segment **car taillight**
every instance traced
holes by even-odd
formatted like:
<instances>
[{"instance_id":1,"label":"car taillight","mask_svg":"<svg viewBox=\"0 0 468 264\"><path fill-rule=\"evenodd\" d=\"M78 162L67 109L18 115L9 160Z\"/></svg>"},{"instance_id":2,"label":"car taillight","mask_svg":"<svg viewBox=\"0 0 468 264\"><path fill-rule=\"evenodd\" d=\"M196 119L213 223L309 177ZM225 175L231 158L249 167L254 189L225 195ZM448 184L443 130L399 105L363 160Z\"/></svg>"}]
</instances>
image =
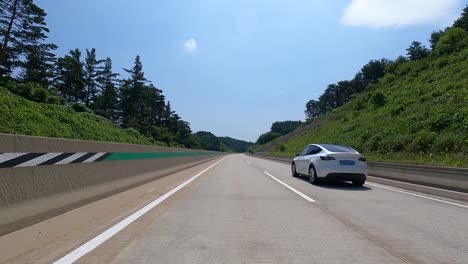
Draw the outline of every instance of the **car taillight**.
<instances>
[{"instance_id":1,"label":"car taillight","mask_svg":"<svg viewBox=\"0 0 468 264\"><path fill-rule=\"evenodd\" d=\"M367 161L365 157L361 157L357 160L364 162L366 162Z\"/></svg>"},{"instance_id":2,"label":"car taillight","mask_svg":"<svg viewBox=\"0 0 468 264\"><path fill-rule=\"evenodd\" d=\"M334 160L335 160L335 158L330 156L320 156L320 159L325 161Z\"/></svg>"}]
</instances>

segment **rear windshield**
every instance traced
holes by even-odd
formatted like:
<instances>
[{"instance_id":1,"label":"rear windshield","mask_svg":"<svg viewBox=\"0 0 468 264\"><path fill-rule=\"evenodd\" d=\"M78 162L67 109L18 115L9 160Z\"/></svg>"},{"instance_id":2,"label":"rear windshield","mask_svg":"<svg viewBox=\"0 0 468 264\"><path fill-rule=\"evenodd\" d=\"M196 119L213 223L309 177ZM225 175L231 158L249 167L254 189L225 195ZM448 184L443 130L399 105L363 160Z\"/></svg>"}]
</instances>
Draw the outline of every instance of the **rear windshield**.
<instances>
[{"instance_id":1,"label":"rear windshield","mask_svg":"<svg viewBox=\"0 0 468 264\"><path fill-rule=\"evenodd\" d=\"M319 145L323 147L327 150L331 152L348 152L355 153L355 150L349 147L345 146L338 145L324 144Z\"/></svg>"}]
</instances>

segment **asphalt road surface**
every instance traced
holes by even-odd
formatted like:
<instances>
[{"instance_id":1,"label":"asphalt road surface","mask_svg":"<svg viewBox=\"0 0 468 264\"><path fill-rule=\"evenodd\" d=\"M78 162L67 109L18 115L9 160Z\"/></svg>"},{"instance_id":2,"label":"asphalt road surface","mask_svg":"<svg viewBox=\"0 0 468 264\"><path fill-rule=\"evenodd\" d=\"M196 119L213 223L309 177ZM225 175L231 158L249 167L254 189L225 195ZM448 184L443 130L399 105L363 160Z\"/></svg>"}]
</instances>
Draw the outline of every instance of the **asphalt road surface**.
<instances>
[{"instance_id":1,"label":"asphalt road surface","mask_svg":"<svg viewBox=\"0 0 468 264\"><path fill-rule=\"evenodd\" d=\"M49 241L41 245L42 250L30 249L21 256L10 259L6 262L52 262L61 259L65 264L73 253L77 263L468 263L468 207L466 203L367 182L363 187L355 187L348 183L313 186L304 178L295 178L290 175L289 165L243 155L230 155L203 173L198 174L214 162L196 169L191 175L198 176L165 200L158 203L128 223L122 223L121 230L101 241L96 240L87 254L71 251L90 239L78 238L80 234L76 231L62 237L63 241L73 241L72 248L62 253L59 245L68 244ZM100 235L111 226L98 225L101 231L94 233L91 238ZM187 176L178 183L184 182L191 177ZM111 224L119 222L114 219Z\"/></svg>"}]
</instances>

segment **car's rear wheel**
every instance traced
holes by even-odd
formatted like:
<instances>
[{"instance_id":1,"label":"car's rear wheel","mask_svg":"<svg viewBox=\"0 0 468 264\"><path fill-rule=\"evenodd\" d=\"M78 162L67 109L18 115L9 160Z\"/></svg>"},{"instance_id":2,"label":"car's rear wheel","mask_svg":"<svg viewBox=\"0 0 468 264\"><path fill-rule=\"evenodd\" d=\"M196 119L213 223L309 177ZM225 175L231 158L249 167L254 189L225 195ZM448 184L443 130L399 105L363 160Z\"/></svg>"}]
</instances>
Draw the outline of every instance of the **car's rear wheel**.
<instances>
[{"instance_id":1,"label":"car's rear wheel","mask_svg":"<svg viewBox=\"0 0 468 264\"><path fill-rule=\"evenodd\" d=\"M316 185L320 183L320 181L317 175L314 167L312 166L310 166L309 169L309 180L312 184Z\"/></svg>"},{"instance_id":2,"label":"car's rear wheel","mask_svg":"<svg viewBox=\"0 0 468 264\"><path fill-rule=\"evenodd\" d=\"M295 163L292 163L291 166L291 172L293 177L297 177L298 176L298 172L297 174Z\"/></svg>"},{"instance_id":3,"label":"car's rear wheel","mask_svg":"<svg viewBox=\"0 0 468 264\"><path fill-rule=\"evenodd\" d=\"M353 185L356 186L363 186L366 180L364 177L358 177L360 178L356 178L352 180Z\"/></svg>"}]
</instances>

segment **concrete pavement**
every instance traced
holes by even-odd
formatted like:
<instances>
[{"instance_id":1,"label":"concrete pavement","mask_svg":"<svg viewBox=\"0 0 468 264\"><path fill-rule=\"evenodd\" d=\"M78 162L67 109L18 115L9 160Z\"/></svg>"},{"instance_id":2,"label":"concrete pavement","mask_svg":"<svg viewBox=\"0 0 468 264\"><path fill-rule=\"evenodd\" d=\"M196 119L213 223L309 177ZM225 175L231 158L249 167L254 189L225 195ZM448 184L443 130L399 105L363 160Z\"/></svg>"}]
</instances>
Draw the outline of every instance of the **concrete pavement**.
<instances>
[{"instance_id":1,"label":"concrete pavement","mask_svg":"<svg viewBox=\"0 0 468 264\"><path fill-rule=\"evenodd\" d=\"M231 155L169 198L89 253L80 258L76 263L386 263L465 263L468 258L468 209L465 203L427 195L417 196L383 188L376 184L370 183L362 187L355 187L349 184L338 184L318 186L311 185L304 179L290 177L289 165L242 155ZM8 262L50 262L59 259L57 252L52 253L48 250L36 250L41 256L25 253ZM67 241L75 239L74 247L85 242L75 228L74 237L67 236ZM281 184L277 180L291 187L295 192ZM95 235L103 232L102 227ZM266 172L278 180L268 176ZM298 193L310 198L306 199Z\"/></svg>"}]
</instances>

